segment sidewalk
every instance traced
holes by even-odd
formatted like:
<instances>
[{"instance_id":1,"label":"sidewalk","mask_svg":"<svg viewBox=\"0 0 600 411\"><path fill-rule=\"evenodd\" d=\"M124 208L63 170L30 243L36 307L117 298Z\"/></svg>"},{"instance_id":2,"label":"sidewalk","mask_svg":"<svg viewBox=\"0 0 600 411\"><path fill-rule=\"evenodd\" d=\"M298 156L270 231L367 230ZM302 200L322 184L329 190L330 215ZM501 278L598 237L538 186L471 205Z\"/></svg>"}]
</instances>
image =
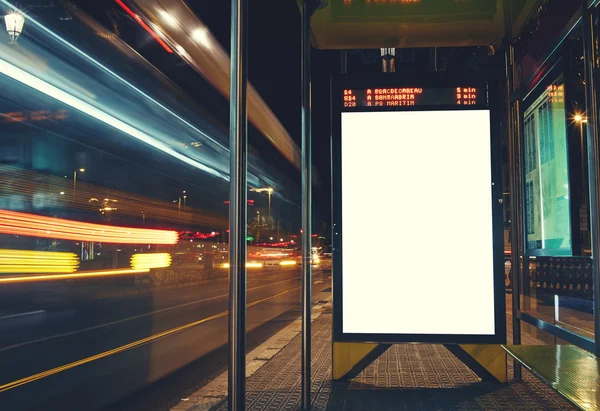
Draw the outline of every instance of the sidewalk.
<instances>
[{"instance_id":1,"label":"sidewalk","mask_svg":"<svg viewBox=\"0 0 600 411\"><path fill-rule=\"evenodd\" d=\"M524 381L506 384L482 383L478 377L441 345L414 345L408 344L394 345L356 378L348 382L331 382L331 312L330 303L315 306L313 318L313 350L312 389L314 410L400 410L409 411L452 410L471 411L548 410L557 411L574 410L572 406L537 379L524 370ZM248 355L246 410L300 410L301 341L299 320L295 322ZM177 406L172 411L226 410L227 377L225 373ZM512 379L512 362L509 361L509 375Z\"/></svg>"}]
</instances>

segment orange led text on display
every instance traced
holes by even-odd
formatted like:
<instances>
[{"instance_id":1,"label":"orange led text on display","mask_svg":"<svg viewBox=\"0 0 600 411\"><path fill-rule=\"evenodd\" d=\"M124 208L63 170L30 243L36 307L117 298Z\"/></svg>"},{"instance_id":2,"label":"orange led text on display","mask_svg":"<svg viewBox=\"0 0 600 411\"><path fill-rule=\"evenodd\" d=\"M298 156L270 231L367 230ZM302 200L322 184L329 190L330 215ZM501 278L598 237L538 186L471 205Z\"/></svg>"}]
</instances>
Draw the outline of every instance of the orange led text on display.
<instances>
[{"instance_id":1,"label":"orange led text on display","mask_svg":"<svg viewBox=\"0 0 600 411\"><path fill-rule=\"evenodd\" d=\"M477 89L470 87L462 88L464 87L456 87L456 105L473 105L477 104Z\"/></svg>"},{"instance_id":2,"label":"orange led text on display","mask_svg":"<svg viewBox=\"0 0 600 411\"><path fill-rule=\"evenodd\" d=\"M367 90L367 103L372 100L375 106L387 107L402 106L414 106L415 104L416 95L423 94L423 88L383 88L379 89L377 88L372 90L370 89Z\"/></svg>"},{"instance_id":3,"label":"orange led text on display","mask_svg":"<svg viewBox=\"0 0 600 411\"><path fill-rule=\"evenodd\" d=\"M344 89L344 107L356 107L356 97L354 94L352 90L350 90L346 89L345 91Z\"/></svg>"},{"instance_id":4,"label":"orange led text on display","mask_svg":"<svg viewBox=\"0 0 600 411\"><path fill-rule=\"evenodd\" d=\"M551 103L564 103L564 85L551 85L547 87L548 95L548 102Z\"/></svg>"},{"instance_id":5,"label":"orange led text on display","mask_svg":"<svg viewBox=\"0 0 600 411\"><path fill-rule=\"evenodd\" d=\"M418 87L405 87L401 88L380 88L358 89L344 89L343 102L345 108L366 107L400 107L442 105L464 105L468 106L480 104L480 89L469 87L462 87L439 89L426 89Z\"/></svg>"}]
</instances>

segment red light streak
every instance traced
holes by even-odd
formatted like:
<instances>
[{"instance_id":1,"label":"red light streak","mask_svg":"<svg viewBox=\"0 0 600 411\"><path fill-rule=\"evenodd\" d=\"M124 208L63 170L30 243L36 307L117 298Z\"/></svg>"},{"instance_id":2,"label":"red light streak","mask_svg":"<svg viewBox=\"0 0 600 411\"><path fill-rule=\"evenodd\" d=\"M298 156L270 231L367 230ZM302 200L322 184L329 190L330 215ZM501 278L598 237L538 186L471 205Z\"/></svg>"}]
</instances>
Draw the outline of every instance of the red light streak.
<instances>
[{"instance_id":1,"label":"red light streak","mask_svg":"<svg viewBox=\"0 0 600 411\"><path fill-rule=\"evenodd\" d=\"M288 247L290 247L288 246L294 242L278 242L274 243L258 243L253 245L256 247L270 247L275 248Z\"/></svg>"},{"instance_id":2,"label":"red light streak","mask_svg":"<svg viewBox=\"0 0 600 411\"><path fill-rule=\"evenodd\" d=\"M248 204L248 206L254 206L254 200L247 200ZM230 202L230 201L225 199L224 204L228 204L229 206Z\"/></svg>"},{"instance_id":3,"label":"red light streak","mask_svg":"<svg viewBox=\"0 0 600 411\"><path fill-rule=\"evenodd\" d=\"M115 0L117 4L123 8L127 13L147 31L168 53L173 53L173 51L154 31L136 14L128 7L124 4L122 0Z\"/></svg>"},{"instance_id":4,"label":"red light streak","mask_svg":"<svg viewBox=\"0 0 600 411\"><path fill-rule=\"evenodd\" d=\"M89 241L120 244L176 244L178 240L178 235L175 231L133 228L95 224L56 218L39 216L33 214L16 212L4 210L0 210L0 234L7 234L78 241Z\"/></svg>"}]
</instances>

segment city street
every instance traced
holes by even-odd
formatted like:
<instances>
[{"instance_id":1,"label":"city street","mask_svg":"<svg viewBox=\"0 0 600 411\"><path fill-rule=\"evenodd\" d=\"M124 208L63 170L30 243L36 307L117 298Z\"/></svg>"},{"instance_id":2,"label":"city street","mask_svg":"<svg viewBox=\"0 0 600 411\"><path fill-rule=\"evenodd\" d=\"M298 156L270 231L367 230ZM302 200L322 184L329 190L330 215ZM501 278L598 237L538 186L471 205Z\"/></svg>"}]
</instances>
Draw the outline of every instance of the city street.
<instances>
[{"instance_id":1,"label":"city street","mask_svg":"<svg viewBox=\"0 0 600 411\"><path fill-rule=\"evenodd\" d=\"M0 319L0 408L14 410L49 409L98 409L126 396L207 355L227 343L228 285L224 282L167 289L157 288L151 293L95 300L82 304L69 304L68 300L58 306L21 315ZM259 343L271 336L265 324L300 305L301 291L300 270L298 266L285 269L248 270L247 315L247 330L258 330L248 338ZM330 287L329 272L322 276L320 270L314 269L314 295ZM211 364L210 359L202 373L216 372L225 365L220 361Z\"/></svg>"}]
</instances>

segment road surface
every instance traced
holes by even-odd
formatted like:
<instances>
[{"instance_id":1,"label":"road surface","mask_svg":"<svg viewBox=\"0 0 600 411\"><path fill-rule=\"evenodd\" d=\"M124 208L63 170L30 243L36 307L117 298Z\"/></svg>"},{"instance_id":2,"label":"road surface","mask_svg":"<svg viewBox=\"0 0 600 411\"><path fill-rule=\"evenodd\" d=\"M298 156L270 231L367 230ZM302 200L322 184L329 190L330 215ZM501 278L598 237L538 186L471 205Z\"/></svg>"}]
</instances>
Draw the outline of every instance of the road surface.
<instances>
[{"instance_id":1,"label":"road surface","mask_svg":"<svg viewBox=\"0 0 600 411\"><path fill-rule=\"evenodd\" d=\"M141 389L178 370L204 357L206 367L196 379L200 382L223 368L223 358L218 356L218 364L210 361L210 353L218 353L227 342L228 286L225 282L171 289L157 287L152 293L70 303L67 295L64 303L0 318L0 409L13 411L38 410L98 410L139 394ZM269 323L300 307L301 298L300 271L296 268L248 270L247 329L257 331L249 335L249 340L257 344L267 339L278 327L269 327ZM331 286L327 272L324 277L315 269L314 295Z\"/></svg>"}]
</instances>

